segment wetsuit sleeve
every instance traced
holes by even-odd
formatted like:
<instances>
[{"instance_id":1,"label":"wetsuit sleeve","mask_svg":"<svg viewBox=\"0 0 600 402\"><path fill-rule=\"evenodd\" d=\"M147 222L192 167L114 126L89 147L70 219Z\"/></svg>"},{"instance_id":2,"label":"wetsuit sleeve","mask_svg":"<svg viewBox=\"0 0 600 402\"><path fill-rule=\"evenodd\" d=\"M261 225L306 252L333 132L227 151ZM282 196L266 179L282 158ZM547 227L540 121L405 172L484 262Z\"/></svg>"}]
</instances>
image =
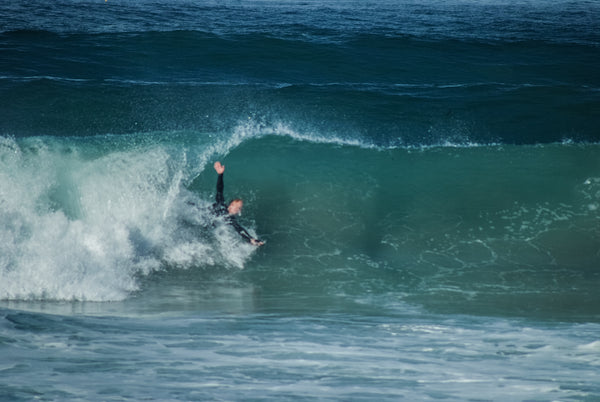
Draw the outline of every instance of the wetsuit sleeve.
<instances>
[{"instance_id":1,"label":"wetsuit sleeve","mask_svg":"<svg viewBox=\"0 0 600 402\"><path fill-rule=\"evenodd\" d=\"M216 203L220 205L224 205L225 201L223 193L224 187L223 174L219 174L218 177L216 190L217 188L216 197Z\"/></svg>"},{"instance_id":2,"label":"wetsuit sleeve","mask_svg":"<svg viewBox=\"0 0 600 402\"><path fill-rule=\"evenodd\" d=\"M239 224L235 218L233 218L228 221L231 225L240 235L246 242L251 243L254 238Z\"/></svg>"}]
</instances>

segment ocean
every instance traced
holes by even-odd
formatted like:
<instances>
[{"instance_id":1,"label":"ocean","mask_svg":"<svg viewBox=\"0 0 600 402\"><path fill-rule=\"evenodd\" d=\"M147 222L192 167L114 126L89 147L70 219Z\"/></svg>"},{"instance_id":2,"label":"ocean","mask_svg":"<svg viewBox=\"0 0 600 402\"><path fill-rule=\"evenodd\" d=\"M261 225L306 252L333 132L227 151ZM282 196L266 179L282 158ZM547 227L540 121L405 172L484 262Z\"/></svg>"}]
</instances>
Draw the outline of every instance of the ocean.
<instances>
[{"instance_id":1,"label":"ocean","mask_svg":"<svg viewBox=\"0 0 600 402\"><path fill-rule=\"evenodd\" d=\"M516 401L600 401L600 2L589 0L135 0L13 0L0 3L0 400L113 401L133 400ZM225 197L245 199L241 224L266 244L259 248L248 244L210 211L216 192L215 160L225 164Z\"/></svg>"}]
</instances>

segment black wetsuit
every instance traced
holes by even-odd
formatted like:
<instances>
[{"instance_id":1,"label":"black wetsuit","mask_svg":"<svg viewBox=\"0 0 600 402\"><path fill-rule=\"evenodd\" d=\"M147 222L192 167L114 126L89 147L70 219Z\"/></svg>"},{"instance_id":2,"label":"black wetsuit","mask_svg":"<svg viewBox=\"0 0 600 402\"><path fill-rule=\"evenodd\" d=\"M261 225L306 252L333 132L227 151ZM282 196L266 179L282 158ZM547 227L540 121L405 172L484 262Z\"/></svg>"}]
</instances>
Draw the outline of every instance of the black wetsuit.
<instances>
[{"instance_id":1,"label":"black wetsuit","mask_svg":"<svg viewBox=\"0 0 600 402\"><path fill-rule=\"evenodd\" d=\"M223 193L224 187L223 174L218 174L217 185L216 201L213 205L213 209L214 213L218 216L223 216L227 224L231 225L240 235L243 239L249 243L251 243L254 238L238 223L235 216L229 214L227 205L226 205Z\"/></svg>"}]
</instances>

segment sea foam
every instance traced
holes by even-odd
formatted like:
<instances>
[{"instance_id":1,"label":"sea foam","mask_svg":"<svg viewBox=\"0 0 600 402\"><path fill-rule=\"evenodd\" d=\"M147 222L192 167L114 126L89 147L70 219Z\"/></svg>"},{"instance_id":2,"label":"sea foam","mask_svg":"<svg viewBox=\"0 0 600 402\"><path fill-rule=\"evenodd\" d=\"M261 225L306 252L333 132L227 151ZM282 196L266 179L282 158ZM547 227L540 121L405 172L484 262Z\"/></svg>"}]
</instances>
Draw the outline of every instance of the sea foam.
<instances>
[{"instance_id":1,"label":"sea foam","mask_svg":"<svg viewBox=\"0 0 600 402\"><path fill-rule=\"evenodd\" d=\"M224 267L241 268L254 249L233 246L240 241L210 215L209 203L181 187L185 158L173 157L164 146L154 144L95 154L84 146L65 145L59 138L29 139L19 143L9 138L2 138L0 145L0 299L23 300L41 299L62 300L121 300L139 287L137 277L170 266L186 268L218 264Z\"/></svg>"}]
</instances>

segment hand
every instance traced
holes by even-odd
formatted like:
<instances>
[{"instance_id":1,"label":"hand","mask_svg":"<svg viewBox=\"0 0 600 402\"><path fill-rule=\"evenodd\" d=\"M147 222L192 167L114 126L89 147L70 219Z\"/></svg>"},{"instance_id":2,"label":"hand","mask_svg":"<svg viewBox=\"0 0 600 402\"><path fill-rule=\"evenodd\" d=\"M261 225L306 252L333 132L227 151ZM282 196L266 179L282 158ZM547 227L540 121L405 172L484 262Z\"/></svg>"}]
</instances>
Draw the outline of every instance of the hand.
<instances>
[{"instance_id":1,"label":"hand","mask_svg":"<svg viewBox=\"0 0 600 402\"><path fill-rule=\"evenodd\" d=\"M260 246L264 245L264 242L256 239L251 239L251 244L256 246Z\"/></svg>"},{"instance_id":2,"label":"hand","mask_svg":"<svg viewBox=\"0 0 600 402\"><path fill-rule=\"evenodd\" d=\"M223 165L218 161L214 163L214 167L215 171L219 174L223 174L225 169L225 166Z\"/></svg>"}]
</instances>

